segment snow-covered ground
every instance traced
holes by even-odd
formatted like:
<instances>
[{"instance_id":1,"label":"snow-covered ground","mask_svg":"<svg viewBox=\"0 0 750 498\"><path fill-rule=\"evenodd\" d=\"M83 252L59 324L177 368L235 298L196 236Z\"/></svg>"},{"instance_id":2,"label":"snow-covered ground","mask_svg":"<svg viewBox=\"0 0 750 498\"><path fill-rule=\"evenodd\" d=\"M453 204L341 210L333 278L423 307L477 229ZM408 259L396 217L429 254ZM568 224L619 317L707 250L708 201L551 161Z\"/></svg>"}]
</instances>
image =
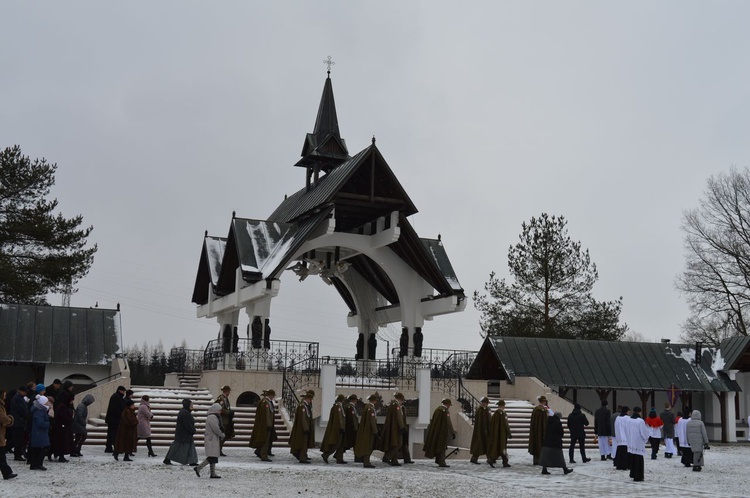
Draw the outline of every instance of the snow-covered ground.
<instances>
[{"instance_id":1,"label":"snow-covered ground","mask_svg":"<svg viewBox=\"0 0 750 498\"><path fill-rule=\"evenodd\" d=\"M133 462L116 462L99 447L84 447L84 456L67 463L47 462L47 472L31 471L21 462L10 462L18 477L12 480L0 480L0 497L93 496L129 497L138 496L200 497L267 496L292 497L370 497L377 496L400 497L469 497L510 496L514 498L548 496L678 496L683 497L750 496L750 444L730 446L713 446L706 454L706 465L700 474L680 465L679 459L647 459L645 465L645 482L634 484L625 471L615 471L610 461L601 462L594 453L591 463L570 465L576 471L564 477L560 469L551 469L552 476L541 476L539 467L531 466L531 457L522 450L510 450L511 468L507 469L472 464L466 460L449 460L450 469L440 469L431 461L419 460L413 465L392 468L372 459L378 469L364 469L358 464L339 465L323 463L317 450L309 451L314 463L307 465L297 463L286 450L276 447L274 463L260 463L249 449L227 448L228 457L220 459L217 469L223 479L209 479L207 467L198 480L191 467L162 464L165 448L159 448L160 458L147 458L142 448ZM351 452L345 458L352 460Z\"/></svg>"}]
</instances>

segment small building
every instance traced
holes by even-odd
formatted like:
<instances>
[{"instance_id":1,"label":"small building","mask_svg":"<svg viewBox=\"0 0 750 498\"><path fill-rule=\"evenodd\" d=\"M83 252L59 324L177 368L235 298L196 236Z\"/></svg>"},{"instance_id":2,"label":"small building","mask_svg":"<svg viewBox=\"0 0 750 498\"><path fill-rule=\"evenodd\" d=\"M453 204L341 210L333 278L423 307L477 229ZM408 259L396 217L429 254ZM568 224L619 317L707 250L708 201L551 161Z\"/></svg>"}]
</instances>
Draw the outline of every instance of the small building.
<instances>
[{"instance_id":1,"label":"small building","mask_svg":"<svg viewBox=\"0 0 750 498\"><path fill-rule=\"evenodd\" d=\"M488 387L503 395L504 386L516 385L520 379L536 379L536 384L524 384L525 398L531 400L548 391L593 411L607 399L611 408L618 405L639 406L646 412L653 407L660 413L667 402L677 411L700 409L711 440L732 442L748 436L746 420L750 407L750 399L747 393L750 387L750 336L724 340L719 349L685 344L633 342L622 342L516 337L487 337L468 373L468 378L488 380Z\"/></svg>"},{"instance_id":2,"label":"small building","mask_svg":"<svg viewBox=\"0 0 750 498\"><path fill-rule=\"evenodd\" d=\"M120 309L82 308L12 304L0 304L0 377L4 388L15 388L32 380L38 383L51 384L54 379L69 380L76 386L76 391L81 391L112 375L113 360L120 354L121 332Z\"/></svg>"}]
</instances>

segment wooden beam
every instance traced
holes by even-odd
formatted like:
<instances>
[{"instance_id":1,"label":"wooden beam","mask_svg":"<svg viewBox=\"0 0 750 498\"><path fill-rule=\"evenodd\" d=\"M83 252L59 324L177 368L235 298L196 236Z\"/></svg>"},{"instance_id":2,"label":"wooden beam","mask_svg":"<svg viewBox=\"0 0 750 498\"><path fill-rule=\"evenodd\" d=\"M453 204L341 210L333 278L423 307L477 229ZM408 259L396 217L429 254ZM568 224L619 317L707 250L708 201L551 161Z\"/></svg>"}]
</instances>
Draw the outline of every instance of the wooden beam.
<instances>
[{"instance_id":1,"label":"wooden beam","mask_svg":"<svg viewBox=\"0 0 750 498\"><path fill-rule=\"evenodd\" d=\"M334 200L346 200L361 201L365 203L372 203L377 202L389 204L403 204L405 200L397 198L375 196L373 191L372 195L368 195L344 192L339 192L334 196Z\"/></svg>"}]
</instances>

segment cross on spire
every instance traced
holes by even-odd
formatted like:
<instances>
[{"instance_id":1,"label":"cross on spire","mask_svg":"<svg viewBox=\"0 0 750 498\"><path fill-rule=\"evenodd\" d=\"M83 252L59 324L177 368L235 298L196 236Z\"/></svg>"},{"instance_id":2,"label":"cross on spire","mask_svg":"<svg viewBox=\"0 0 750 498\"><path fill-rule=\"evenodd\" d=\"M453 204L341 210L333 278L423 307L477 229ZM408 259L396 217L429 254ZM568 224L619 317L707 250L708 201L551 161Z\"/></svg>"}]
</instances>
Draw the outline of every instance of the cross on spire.
<instances>
[{"instance_id":1,"label":"cross on spire","mask_svg":"<svg viewBox=\"0 0 750 498\"><path fill-rule=\"evenodd\" d=\"M332 65L335 65L335 63L332 59L330 55L323 61L327 66L327 72L329 76L330 74Z\"/></svg>"}]
</instances>

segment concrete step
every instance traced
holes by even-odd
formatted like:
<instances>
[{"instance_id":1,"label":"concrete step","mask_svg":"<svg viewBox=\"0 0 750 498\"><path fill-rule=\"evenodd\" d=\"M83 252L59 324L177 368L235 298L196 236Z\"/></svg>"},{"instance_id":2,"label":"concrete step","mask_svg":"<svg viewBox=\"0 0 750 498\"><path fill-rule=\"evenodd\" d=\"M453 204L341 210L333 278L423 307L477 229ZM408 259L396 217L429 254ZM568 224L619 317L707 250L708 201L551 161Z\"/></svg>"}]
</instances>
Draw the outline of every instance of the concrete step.
<instances>
[{"instance_id":1,"label":"concrete step","mask_svg":"<svg viewBox=\"0 0 750 498\"><path fill-rule=\"evenodd\" d=\"M204 388L190 387L133 386L134 400L138 407L142 395L148 394L150 398L150 405L154 418L151 422L153 444L157 446L168 446L173 441L177 415L182 406L182 399L189 398L193 401L196 432L195 437L196 446L202 446L207 410L217 397ZM232 407L235 412L234 422L236 437L224 444L228 447L247 447L250 439L255 419L256 407ZM104 419L106 414L102 413L99 417L90 417L87 423L88 431L87 444L98 445L105 445L107 428ZM275 424L278 440L274 443L275 447L288 446L289 431L277 409Z\"/></svg>"}]
</instances>

